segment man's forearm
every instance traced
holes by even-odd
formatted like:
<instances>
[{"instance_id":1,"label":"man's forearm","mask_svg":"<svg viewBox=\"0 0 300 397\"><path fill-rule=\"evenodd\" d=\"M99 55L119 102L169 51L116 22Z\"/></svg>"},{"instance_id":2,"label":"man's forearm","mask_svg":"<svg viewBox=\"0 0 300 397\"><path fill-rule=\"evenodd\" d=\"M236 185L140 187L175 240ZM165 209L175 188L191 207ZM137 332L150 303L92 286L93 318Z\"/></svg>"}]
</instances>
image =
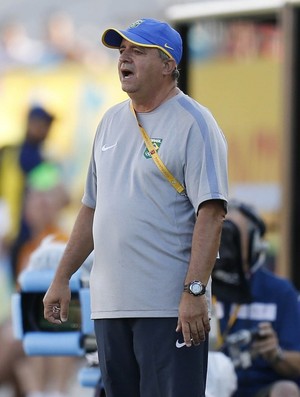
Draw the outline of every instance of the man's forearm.
<instances>
[{"instance_id":1,"label":"man's forearm","mask_svg":"<svg viewBox=\"0 0 300 397\"><path fill-rule=\"evenodd\" d=\"M271 364L277 372L284 376L293 377L299 377L300 375L300 352L281 350L280 348L280 354L276 355L272 361Z\"/></svg>"},{"instance_id":2,"label":"man's forearm","mask_svg":"<svg viewBox=\"0 0 300 397\"><path fill-rule=\"evenodd\" d=\"M194 230L190 263L186 279L186 283L196 279L206 284L211 274L215 262L219 247L223 221L225 217L225 212L222 200L212 200L203 204L199 211Z\"/></svg>"},{"instance_id":3,"label":"man's forearm","mask_svg":"<svg viewBox=\"0 0 300 397\"><path fill-rule=\"evenodd\" d=\"M71 277L79 268L88 256L93 250L93 239L92 232L94 213L94 209L87 207L83 205L79 212L73 228L72 232L61 261L56 273L55 279L64 280L69 280Z\"/></svg>"}]
</instances>

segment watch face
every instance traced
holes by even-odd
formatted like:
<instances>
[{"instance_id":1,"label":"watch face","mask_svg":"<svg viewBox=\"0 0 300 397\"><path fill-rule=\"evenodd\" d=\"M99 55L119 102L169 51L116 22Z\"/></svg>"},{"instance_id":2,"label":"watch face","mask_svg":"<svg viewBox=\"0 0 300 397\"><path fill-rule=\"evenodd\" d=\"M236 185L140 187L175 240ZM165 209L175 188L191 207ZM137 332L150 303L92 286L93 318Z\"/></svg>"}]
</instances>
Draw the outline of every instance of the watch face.
<instances>
[{"instance_id":1,"label":"watch face","mask_svg":"<svg viewBox=\"0 0 300 397\"><path fill-rule=\"evenodd\" d=\"M195 296L204 295L206 291L206 288L204 284L197 280L195 280L189 283L184 286L184 291L188 292L193 295Z\"/></svg>"},{"instance_id":2,"label":"watch face","mask_svg":"<svg viewBox=\"0 0 300 397\"><path fill-rule=\"evenodd\" d=\"M202 289L202 286L198 283L193 283L195 284L191 284L190 288L193 294L197 295L201 293Z\"/></svg>"}]
</instances>

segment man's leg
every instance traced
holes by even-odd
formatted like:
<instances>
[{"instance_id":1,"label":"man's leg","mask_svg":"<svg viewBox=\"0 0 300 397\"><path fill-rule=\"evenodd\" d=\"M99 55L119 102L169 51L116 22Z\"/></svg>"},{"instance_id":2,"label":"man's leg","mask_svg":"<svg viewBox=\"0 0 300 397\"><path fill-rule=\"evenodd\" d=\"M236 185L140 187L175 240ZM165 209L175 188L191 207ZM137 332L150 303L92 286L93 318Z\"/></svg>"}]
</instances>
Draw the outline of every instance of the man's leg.
<instances>
[{"instance_id":1,"label":"man's leg","mask_svg":"<svg viewBox=\"0 0 300 397\"><path fill-rule=\"evenodd\" d=\"M187 347L183 343L182 334L175 332L177 322L177 318L147 318L145 319L136 319L133 324L134 340L134 350L140 368L141 384L141 393L140 397L181 397L185 396L196 397L205 397L205 390L207 367L208 341L197 346Z\"/></svg>"},{"instance_id":2,"label":"man's leg","mask_svg":"<svg viewBox=\"0 0 300 397\"><path fill-rule=\"evenodd\" d=\"M95 330L98 348L100 368L105 389L106 397L140 397L139 384L139 370L133 349L133 337L131 329L131 319L104 319L102 320L95 320Z\"/></svg>"}]
</instances>

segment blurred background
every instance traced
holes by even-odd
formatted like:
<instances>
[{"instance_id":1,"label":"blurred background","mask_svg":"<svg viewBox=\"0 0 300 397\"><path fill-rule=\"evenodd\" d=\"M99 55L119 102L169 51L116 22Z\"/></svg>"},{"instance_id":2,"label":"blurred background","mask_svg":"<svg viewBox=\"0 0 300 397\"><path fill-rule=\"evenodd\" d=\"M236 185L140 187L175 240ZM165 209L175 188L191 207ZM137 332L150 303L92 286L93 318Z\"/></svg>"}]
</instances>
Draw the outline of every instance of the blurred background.
<instances>
[{"instance_id":1,"label":"blurred background","mask_svg":"<svg viewBox=\"0 0 300 397\"><path fill-rule=\"evenodd\" d=\"M108 107L126 98L120 88L117 73L117 53L102 46L100 39L102 32L109 27L124 28L141 17L150 17L167 20L182 33L185 51L181 65L180 88L210 109L218 121L228 141L230 196L255 206L267 222L270 245L270 267L280 274L289 277L300 290L300 221L300 209L297 201L300 193L300 163L298 152L300 125L299 114L300 92L299 72L300 60L300 2L296 0L246 0L194 1L154 0L150 1L64 0L13 0L0 3L0 245L1 269L0 280L1 322L5 322L10 312L10 294L15 288L20 260L15 263L11 278L10 251L18 236L18 231L12 227L22 219L24 203L19 204L19 212L12 212L5 195L17 179L13 173L15 156L3 154L22 146L28 130L28 115L32 108L42 108L51 118L49 133L39 149L42 163L50 163L59 169L59 175L49 168L43 168L38 176L32 176L31 190L46 193L47 198L58 186L64 190L64 199L47 218L55 219L55 227L67 236L71 229L81 198L95 131L101 117ZM39 232L42 226L35 223L29 209L26 216ZM45 215L47 202L34 195ZM36 201L30 207L38 208ZM13 197L23 197L20 192Z\"/></svg>"}]
</instances>

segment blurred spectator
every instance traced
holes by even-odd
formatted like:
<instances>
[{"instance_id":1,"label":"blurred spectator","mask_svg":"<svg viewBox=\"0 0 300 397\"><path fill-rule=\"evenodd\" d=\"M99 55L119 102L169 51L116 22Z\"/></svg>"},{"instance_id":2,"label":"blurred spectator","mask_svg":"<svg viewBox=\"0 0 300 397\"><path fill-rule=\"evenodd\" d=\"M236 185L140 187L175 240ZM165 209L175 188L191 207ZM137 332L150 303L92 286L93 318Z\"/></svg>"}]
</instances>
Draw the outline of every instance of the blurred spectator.
<instances>
[{"instance_id":1,"label":"blurred spectator","mask_svg":"<svg viewBox=\"0 0 300 397\"><path fill-rule=\"evenodd\" d=\"M9 226L9 218L6 204L0 200L0 217L1 221L0 226L0 303L1 301L0 310L0 387L4 386L12 391L12 397L22 397L21 390L16 373L15 362L24 355L20 343L16 343L13 338L10 319L10 307L11 295L13 291L13 282L9 264L8 255L3 239Z\"/></svg>"},{"instance_id":2,"label":"blurred spectator","mask_svg":"<svg viewBox=\"0 0 300 397\"><path fill-rule=\"evenodd\" d=\"M107 54L99 49L98 42L94 41L95 35L99 31L92 25L84 25L76 29L73 18L65 10L52 12L47 18L44 24L44 32L40 33L38 39L30 38L24 25L17 21L11 20L0 26L0 71L14 67L31 66L41 67L54 65L69 61L85 65L92 68L102 66L107 60Z\"/></svg>"},{"instance_id":3,"label":"blurred spectator","mask_svg":"<svg viewBox=\"0 0 300 397\"><path fill-rule=\"evenodd\" d=\"M43 59L45 63L68 61L83 62L85 55L86 47L77 35L72 17L67 13L63 11L58 11L51 14L50 15L45 25L45 42L46 50Z\"/></svg>"},{"instance_id":4,"label":"blurred spectator","mask_svg":"<svg viewBox=\"0 0 300 397\"><path fill-rule=\"evenodd\" d=\"M0 388L4 386L8 388L12 392L11 397L25 397L25 394L23 393L22 386L19 379L18 370L19 365L23 362L24 358L24 354L21 342L14 339L12 328L11 320L8 319L0 324L0 343L1 347L0 352Z\"/></svg>"},{"instance_id":5,"label":"blurred spectator","mask_svg":"<svg viewBox=\"0 0 300 397\"><path fill-rule=\"evenodd\" d=\"M38 262L36 257L40 250L35 256L31 256L39 247L41 243L46 237L51 235L54 241L51 246L51 253L47 245L47 253L49 261L44 256L44 261L40 260L40 267L46 263L50 266L54 266L62 249L58 251L59 247L64 247L68 237L59 223L62 209L69 203L69 195L61 181L58 167L50 163L43 162L29 173L27 177L27 187L24 199L24 219L30 230L30 238L20 246L19 254L17 258L17 274L26 270L28 266L33 266L32 261ZM62 358L54 357L50 358L40 357L31 358L25 357L21 342L13 339L10 316L0 330L0 343L1 347L0 360L0 384L9 381L21 396L32 397L42 397L44 392L50 388L54 394L47 393L47 397L65 397L70 376L75 371L74 358Z\"/></svg>"},{"instance_id":6,"label":"blurred spectator","mask_svg":"<svg viewBox=\"0 0 300 397\"><path fill-rule=\"evenodd\" d=\"M48 162L45 162L34 168L29 174L27 181L27 188L24 200L24 220L28 226L30 231L30 238L21 245L18 254L16 265L17 274L27 266L30 255L41 243L46 236L53 235L58 241L67 241L68 236L63 229L60 220L61 212L65 206L69 204L69 195L65 187L61 182L60 171L56 165Z\"/></svg>"},{"instance_id":7,"label":"blurred spectator","mask_svg":"<svg viewBox=\"0 0 300 397\"><path fill-rule=\"evenodd\" d=\"M74 21L71 15L63 10L52 12L48 17L45 23L44 42L45 50L41 62L44 65L48 65L65 62L71 62L82 65L99 72L99 67L106 68L108 59L107 53L99 49L98 41L94 41L99 31L92 25L83 25L79 27L75 27Z\"/></svg>"},{"instance_id":8,"label":"blurred spectator","mask_svg":"<svg viewBox=\"0 0 300 397\"><path fill-rule=\"evenodd\" d=\"M26 223L23 218L22 211L24 194L27 176L33 169L44 161L43 145L50 132L54 116L41 107L32 107L28 113L26 129L24 140L20 144L16 145L7 146L0 148L0 198L6 202L8 206L11 225L7 238L8 244L12 246L11 257L13 270L15 271L15 265L16 259L20 245L30 237L30 231Z\"/></svg>"},{"instance_id":9,"label":"blurred spectator","mask_svg":"<svg viewBox=\"0 0 300 397\"><path fill-rule=\"evenodd\" d=\"M234 397L300 397L300 307L299 294L288 280L279 277L264 267L266 248L266 243L263 239L266 228L263 220L252 207L243 203L230 202L227 217L223 225L220 249L220 258L216 263L213 273L213 293L217 299L216 308L216 314L219 321L219 344L234 362L238 378L238 388Z\"/></svg>"},{"instance_id":10,"label":"blurred spectator","mask_svg":"<svg viewBox=\"0 0 300 397\"><path fill-rule=\"evenodd\" d=\"M31 39L28 35L24 26L20 23L16 21L10 21L3 25L0 31L0 68L16 65L32 65L38 63L43 53L43 45L40 41Z\"/></svg>"}]
</instances>

